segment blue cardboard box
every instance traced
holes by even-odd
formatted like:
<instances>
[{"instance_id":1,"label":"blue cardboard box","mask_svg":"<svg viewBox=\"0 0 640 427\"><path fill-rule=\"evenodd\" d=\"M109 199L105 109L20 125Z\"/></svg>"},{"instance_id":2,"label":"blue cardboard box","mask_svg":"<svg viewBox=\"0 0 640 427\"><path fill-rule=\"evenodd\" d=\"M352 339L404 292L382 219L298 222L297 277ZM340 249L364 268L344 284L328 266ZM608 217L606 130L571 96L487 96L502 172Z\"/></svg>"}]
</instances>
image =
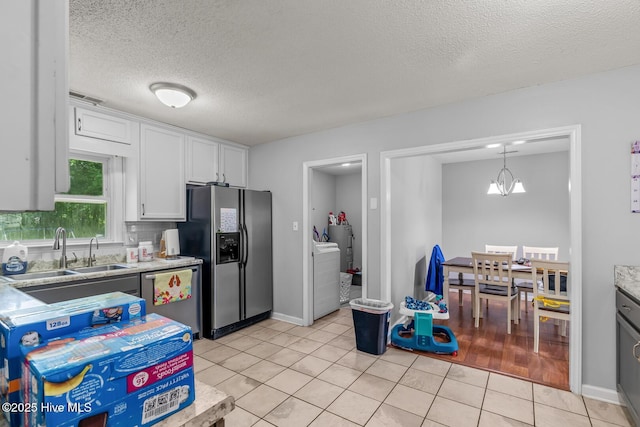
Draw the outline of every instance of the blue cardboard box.
<instances>
[{"instance_id":1,"label":"blue cardboard box","mask_svg":"<svg viewBox=\"0 0 640 427\"><path fill-rule=\"evenodd\" d=\"M41 304L18 310L0 312L0 358L2 365L0 377L0 403L8 402L14 404L20 402L21 346L36 346L43 342L54 340L61 336L84 329L142 317L146 312L146 305L143 299L121 292L105 294L50 304ZM2 411L12 427L20 427L22 417L14 411Z\"/></svg>"},{"instance_id":2,"label":"blue cardboard box","mask_svg":"<svg viewBox=\"0 0 640 427\"><path fill-rule=\"evenodd\" d=\"M157 422L191 404L195 398L192 341L192 336L190 327L156 314L150 314L142 318L68 335L33 349L23 346L24 356L22 380L22 400L24 407L24 426L67 426L82 427L86 425L115 426L147 426Z\"/></svg>"}]
</instances>

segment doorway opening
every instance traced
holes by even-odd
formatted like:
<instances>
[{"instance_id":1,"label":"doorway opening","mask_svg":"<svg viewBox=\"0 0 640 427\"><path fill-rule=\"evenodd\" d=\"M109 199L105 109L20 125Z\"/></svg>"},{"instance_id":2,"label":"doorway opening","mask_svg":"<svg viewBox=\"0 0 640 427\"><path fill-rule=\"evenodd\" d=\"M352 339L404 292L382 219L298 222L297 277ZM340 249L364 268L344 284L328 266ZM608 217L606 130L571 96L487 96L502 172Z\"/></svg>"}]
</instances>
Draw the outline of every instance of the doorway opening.
<instances>
[{"instance_id":1,"label":"doorway opening","mask_svg":"<svg viewBox=\"0 0 640 427\"><path fill-rule=\"evenodd\" d=\"M313 242L315 237L322 240L323 232L328 233L328 218L329 210L338 209L345 210L341 207L348 207L353 212L345 211L347 220L353 230L351 270L359 269L358 274L352 277L361 287L361 297L367 297L367 211L366 201L367 189L367 161L366 154L355 155L308 162L303 163L303 247L305 251L303 258L303 322L305 326L313 324ZM318 234L314 236L314 225ZM334 213L337 218L339 211Z\"/></svg>"},{"instance_id":2,"label":"doorway opening","mask_svg":"<svg viewBox=\"0 0 640 427\"><path fill-rule=\"evenodd\" d=\"M426 146L409 149L381 152L381 261L381 299L390 301L394 295L392 275L393 269L392 254L400 244L391 231L394 221L391 202L393 184L392 161L399 159L426 155L432 159L451 153L473 151L494 144L499 146L511 144L515 141L532 141L531 145L540 147L551 140L561 140L568 141L569 161L569 244L568 257L570 264L570 280L577 285L581 283L582 244L581 235L581 196L580 125L564 127L485 138ZM580 321L582 310L582 292L580 286L573 286L572 291L569 352L569 386L572 392L581 394L582 374L582 326Z\"/></svg>"}]
</instances>

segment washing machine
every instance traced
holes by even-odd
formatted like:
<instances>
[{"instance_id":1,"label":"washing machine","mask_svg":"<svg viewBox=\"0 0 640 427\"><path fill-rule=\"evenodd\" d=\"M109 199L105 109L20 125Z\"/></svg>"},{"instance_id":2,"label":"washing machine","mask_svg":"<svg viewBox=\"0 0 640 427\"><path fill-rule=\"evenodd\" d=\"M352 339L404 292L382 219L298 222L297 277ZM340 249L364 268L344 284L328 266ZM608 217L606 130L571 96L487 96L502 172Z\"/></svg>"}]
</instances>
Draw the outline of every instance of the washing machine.
<instances>
[{"instance_id":1,"label":"washing machine","mask_svg":"<svg viewBox=\"0 0 640 427\"><path fill-rule=\"evenodd\" d=\"M314 242L313 257L313 287L314 291L313 298L314 304L313 319L315 320L340 308L340 250L337 243L325 242Z\"/></svg>"}]
</instances>

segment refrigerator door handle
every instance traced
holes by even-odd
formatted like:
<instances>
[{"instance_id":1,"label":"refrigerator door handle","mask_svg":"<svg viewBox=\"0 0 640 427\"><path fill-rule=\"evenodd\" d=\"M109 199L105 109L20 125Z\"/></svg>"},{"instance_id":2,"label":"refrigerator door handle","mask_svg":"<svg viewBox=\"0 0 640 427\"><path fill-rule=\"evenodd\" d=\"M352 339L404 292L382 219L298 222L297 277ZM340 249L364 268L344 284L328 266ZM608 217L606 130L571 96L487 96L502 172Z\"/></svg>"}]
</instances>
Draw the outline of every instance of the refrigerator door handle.
<instances>
[{"instance_id":1,"label":"refrigerator door handle","mask_svg":"<svg viewBox=\"0 0 640 427\"><path fill-rule=\"evenodd\" d=\"M248 252L249 244L248 231L246 225L247 224L242 224L242 227L244 235L244 255L243 260L242 262L244 266L246 266L248 261Z\"/></svg>"}]
</instances>

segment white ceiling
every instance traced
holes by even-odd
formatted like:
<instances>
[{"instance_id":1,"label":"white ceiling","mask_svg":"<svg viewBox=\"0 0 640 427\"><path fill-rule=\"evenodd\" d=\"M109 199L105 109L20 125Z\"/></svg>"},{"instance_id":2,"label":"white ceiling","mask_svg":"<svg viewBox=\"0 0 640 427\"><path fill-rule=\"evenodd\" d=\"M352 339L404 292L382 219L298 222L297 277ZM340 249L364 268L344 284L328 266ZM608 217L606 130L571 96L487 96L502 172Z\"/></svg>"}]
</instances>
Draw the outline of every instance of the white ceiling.
<instances>
[{"instance_id":1,"label":"white ceiling","mask_svg":"<svg viewBox=\"0 0 640 427\"><path fill-rule=\"evenodd\" d=\"M70 0L70 89L103 100L106 106L240 143L252 145L354 123L640 63L640 2L636 0L500 0L457 0L441 1L407 0ZM174 110L159 103L148 88L153 82L174 82L190 87L198 97L185 108Z\"/></svg>"}]
</instances>

